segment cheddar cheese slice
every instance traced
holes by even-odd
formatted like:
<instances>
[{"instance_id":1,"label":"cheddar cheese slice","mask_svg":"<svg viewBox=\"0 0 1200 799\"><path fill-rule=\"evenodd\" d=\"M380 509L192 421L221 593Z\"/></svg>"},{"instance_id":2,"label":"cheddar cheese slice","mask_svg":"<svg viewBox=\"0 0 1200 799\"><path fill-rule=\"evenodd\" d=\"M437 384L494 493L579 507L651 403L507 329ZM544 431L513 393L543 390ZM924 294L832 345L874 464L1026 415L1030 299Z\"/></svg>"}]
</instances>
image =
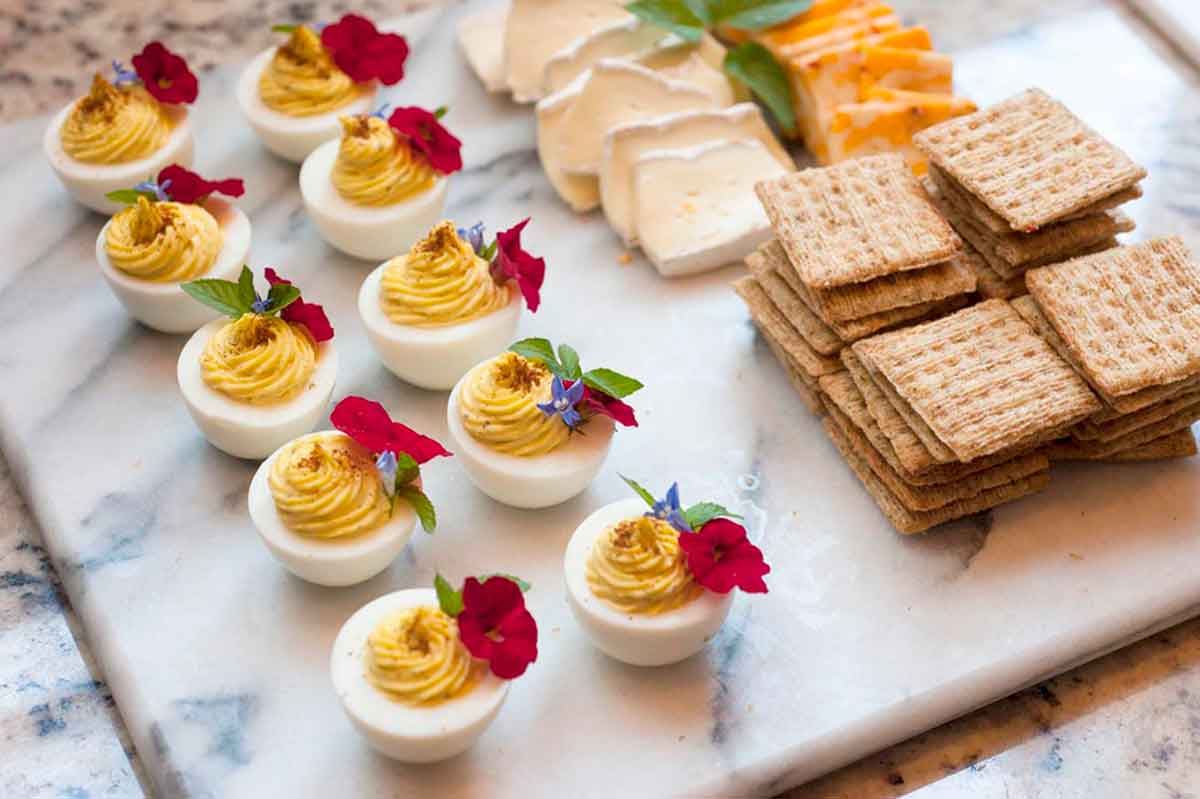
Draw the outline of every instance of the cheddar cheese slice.
<instances>
[{"instance_id":1,"label":"cheddar cheese slice","mask_svg":"<svg viewBox=\"0 0 1200 799\"><path fill-rule=\"evenodd\" d=\"M963 97L879 88L871 90L866 101L838 106L823 140L824 163L834 163L852 158L887 152L901 152L916 174L924 174L927 169L927 161L912 143L912 136L926 128L957 116L974 112L977 106Z\"/></svg>"}]
</instances>

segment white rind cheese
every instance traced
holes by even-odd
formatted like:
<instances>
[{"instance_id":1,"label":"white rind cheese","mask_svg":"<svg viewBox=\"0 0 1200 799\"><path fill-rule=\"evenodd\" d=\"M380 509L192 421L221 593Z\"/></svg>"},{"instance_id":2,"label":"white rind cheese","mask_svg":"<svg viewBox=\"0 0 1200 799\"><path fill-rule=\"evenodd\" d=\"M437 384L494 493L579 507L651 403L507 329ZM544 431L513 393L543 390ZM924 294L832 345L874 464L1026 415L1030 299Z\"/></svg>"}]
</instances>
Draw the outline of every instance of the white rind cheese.
<instances>
[{"instance_id":1,"label":"white rind cheese","mask_svg":"<svg viewBox=\"0 0 1200 799\"><path fill-rule=\"evenodd\" d=\"M513 0L504 35L504 66L505 80L517 103L535 102L544 96L543 75L547 62L555 55L580 37L615 21L626 19L630 16L619 0Z\"/></svg>"},{"instance_id":2,"label":"white rind cheese","mask_svg":"<svg viewBox=\"0 0 1200 799\"><path fill-rule=\"evenodd\" d=\"M741 260L772 236L771 227L752 187L758 182L781 176L788 171L758 140L710 142L691 149L647 152L634 164L633 177L635 206L643 251L662 275L667 277L699 273Z\"/></svg>"},{"instance_id":3,"label":"white rind cheese","mask_svg":"<svg viewBox=\"0 0 1200 799\"><path fill-rule=\"evenodd\" d=\"M750 102L722 109L685 112L645 121L621 125L609 131L605 138L599 176L601 201L608 221L627 246L636 245L638 238L633 196L633 166L643 154L653 151L667 151L693 147L716 140L735 141L757 140L762 143L781 166L789 171L795 168L790 156L768 127L758 107Z\"/></svg>"},{"instance_id":4,"label":"white rind cheese","mask_svg":"<svg viewBox=\"0 0 1200 799\"><path fill-rule=\"evenodd\" d=\"M633 57L655 46L669 36L660 29L649 25L634 16L607 25L581 37L553 56L546 64L543 77L543 86L547 96L563 89L602 58Z\"/></svg>"},{"instance_id":5,"label":"white rind cheese","mask_svg":"<svg viewBox=\"0 0 1200 799\"><path fill-rule=\"evenodd\" d=\"M593 176L570 175L564 172L558 160L558 156L563 144L562 132L565 115L578 98L582 88L582 81L578 80L566 88L540 101L536 107L537 131L537 147L543 170L558 195L576 212L585 212L595 209L600 203L598 180Z\"/></svg>"},{"instance_id":6,"label":"white rind cheese","mask_svg":"<svg viewBox=\"0 0 1200 799\"><path fill-rule=\"evenodd\" d=\"M458 42L466 60L487 91L491 93L502 92L508 88L505 76L503 48L509 12L509 2L504 2L487 8L459 20L457 31Z\"/></svg>"}]
</instances>

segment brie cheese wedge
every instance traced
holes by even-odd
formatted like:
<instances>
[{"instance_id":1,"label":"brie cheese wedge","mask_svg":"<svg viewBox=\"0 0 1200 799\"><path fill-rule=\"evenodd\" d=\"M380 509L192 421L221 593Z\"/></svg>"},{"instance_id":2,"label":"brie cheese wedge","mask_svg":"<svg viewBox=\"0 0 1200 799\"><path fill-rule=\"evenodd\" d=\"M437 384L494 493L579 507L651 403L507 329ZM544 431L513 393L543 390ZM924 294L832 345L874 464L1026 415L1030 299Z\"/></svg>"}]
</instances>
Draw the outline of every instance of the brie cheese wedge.
<instances>
[{"instance_id":1,"label":"brie cheese wedge","mask_svg":"<svg viewBox=\"0 0 1200 799\"><path fill-rule=\"evenodd\" d=\"M544 96L543 73L547 62L557 53L580 37L612 22L630 17L619 0L513 0L505 32L503 50L505 79L517 103L535 102Z\"/></svg>"},{"instance_id":2,"label":"brie cheese wedge","mask_svg":"<svg viewBox=\"0 0 1200 799\"><path fill-rule=\"evenodd\" d=\"M690 82L709 90L717 100L719 107L750 100L749 92L739 84L735 84L724 72L725 47L709 34L704 34L698 43L688 43L673 35L657 46L634 56L632 60L669 78Z\"/></svg>"},{"instance_id":3,"label":"brie cheese wedge","mask_svg":"<svg viewBox=\"0 0 1200 799\"><path fill-rule=\"evenodd\" d=\"M668 37L661 29L648 25L638 18L632 17L606 25L581 37L553 56L546 64L543 77L543 86L547 95L560 91L577 78L602 58L633 57L655 46Z\"/></svg>"},{"instance_id":4,"label":"brie cheese wedge","mask_svg":"<svg viewBox=\"0 0 1200 799\"><path fill-rule=\"evenodd\" d=\"M599 175L600 198L609 223L628 246L636 245L638 238L638 228L633 199L633 166L646 152L685 149L716 140L735 141L755 140L760 142L783 168L789 171L794 169L792 158L770 130L757 106L752 103L744 103L723 109L684 112L651 120L621 125L609 131L605 137Z\"/></svg>"},{"instance_id":5,"label":"brie cheese wedge","mask_svg":"<svg viewBox=\"0 0 1200 799\"><path fill-rule=\"evenodd\" d=\"M702 272L739 261L773 236L770 224L753 190L756 183L784 175L788 170L757 140L717 141L682 150L649 152L640 157L633 169L635 211L643 250L661 274L668 277Z\"/></svg>"},{"instance_id":6,"label":"brie cheese wedge","mask_svg":"<svg viewBox=\"0 0 1200 799\"><path fill-rule=\"evenodd\" d=\"M558 156L564 146L563 123L566 115L581 93L583 83L578 79L566 88L538 102L536 109L537 133L537 148L543 170L558 195L574 210L581 213L595 209L600 203L598 179L594 176L566 174L563 170Z\"/></svg>"},{"instance_id":7,"label":"brie cheese wedge","mask_svg":"<svg viewBox=\"0 0 1200 799\"><path fill-rule=\"evenodd\" d=\"M556 159L569 174L597 175L599 171L605 133L617 125L649 119L683 111L718 108L720 103L709 91L694 84L669 78L638 64L614 59L602 59L596 63L582 80L582 86L579 95L564 115L561 125L561 144Z\"/></svg>"},{"instance_id":8,"label":"brie cheese wedge","mask_svg":"<svg viewBox=\"0 0 1200 799\"><path fill-rule=\"evenodd\" d=\"M505 35L509 12L509 2L504 2L488 7L461 19L457 27L457 36L460 48L473 71L489 93L498 93L508 88L505 78L503 51Z\"/></svg>"}]
</instances>

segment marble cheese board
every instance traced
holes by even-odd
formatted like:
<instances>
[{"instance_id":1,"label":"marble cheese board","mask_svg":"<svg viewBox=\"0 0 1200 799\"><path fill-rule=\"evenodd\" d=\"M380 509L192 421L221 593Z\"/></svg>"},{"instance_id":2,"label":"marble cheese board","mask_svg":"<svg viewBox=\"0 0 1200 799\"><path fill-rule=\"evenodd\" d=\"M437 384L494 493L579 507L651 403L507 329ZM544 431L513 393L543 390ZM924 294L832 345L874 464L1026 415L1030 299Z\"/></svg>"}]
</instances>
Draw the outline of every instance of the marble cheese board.
<instances>
[{"instance_id":1,"label":"marble cheese board","mask_svg":"<svg viewBox=\"0 0 1200 799\"><path fill-rule=\"evenodd\" d=\"M261 545L246 514L246 491L255 466L217 453L198 434L178 397L174 364L184 338L153 334L128 321L101 281L92 256L102 219L75 206L55 183L39 151L43 120L8 126L0 208L0 443L18 475L149 774L163 796L768 796L1200 611L1200 462L1058 468L1046 494L911 539L895 535L793 394L728 285L739 269L666 282L640 257L622 266L623 249L599 215L575 216L557 200L537 165L531 111L485 94L454 48L454 21L472 2L404 20L414 51L407 80L391 93L394 102L452 106L448 122L465 141L466 170L452 180L450 215L505 226L530 214L529 244L550 263L543 308L520 332L571 341L587 358L638 376L648 385L637 398L642 427L618 433L609 464L589 492L561 507L535 513L503 508L476 491L453 459L429 465L425 481L443 516L436 537L418 536L390 571L355 589L319 589L288 577ZM329 648L341 623L360 605L393 589L429 585L435 569L458 577L482 569L518 572L535 584L528 598L542 630L541 656L474 751L435 767L404 767L372 754L342 715L328 677ZM706 653L674 667L644 671L609 661L590 647L564 602L560 557L570 532L590 510L626 494L619 472L658 486L677 478L687 497L715 499L740 510L773 566L768 596L738 598L728 624ZM1200 248L1200 198L1188 180L1200 166L1199 94L1149 50L1104 3L956 52L961 90L983 105L1037 82L1150 167L1146 196L1131 209L1144 236L1176 231ZM294 167L267 156L239 116L232 96L235 68L204 76L198 114L198 168L247 179L242 205L254 224L251 263L283 269L332 312L342 368L338 391L380 398L397 417L445 441L445 396L396 382L373 358L354 312L355 291L373 265L339 256L322 243L301 208Z\"/></svg>"}]
</instances>

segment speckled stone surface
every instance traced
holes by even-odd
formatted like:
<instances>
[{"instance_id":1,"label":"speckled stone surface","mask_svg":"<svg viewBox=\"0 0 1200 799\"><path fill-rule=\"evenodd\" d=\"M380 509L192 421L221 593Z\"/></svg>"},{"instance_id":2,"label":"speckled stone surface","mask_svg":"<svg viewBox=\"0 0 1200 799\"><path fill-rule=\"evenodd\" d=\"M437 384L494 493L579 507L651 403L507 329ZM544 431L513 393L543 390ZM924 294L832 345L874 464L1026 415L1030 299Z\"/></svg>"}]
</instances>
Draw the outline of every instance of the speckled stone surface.
<instances>
[{"instance_id":1,"label":"speckled stone surface","mask_svg":"<svg viewBox=\"0 0 1200 799\"><path fill-rule=\"evenodd\" d=\"M1041 799L1115 799L1129 797L1200 798L1200 622L1187 623L956 721L788 794L791 799L877 799L907 795L922 797L1037 797ZM78 631L39 543L39 534L14 489L5 468L0 466L0 750L0 797L122 797L142 794L106 689L89 672L89 659L75 648L72 630ZM79 3L28 2L13 16L10 3L0 8L0 113L10 119L61 104L78 92L55 82L56 74L77 75L85 59L105 61L94 42L124 51L163 33L166 3L154 2ZM1002 35L1020 37L1033 20L1063 16L1105 3L1071 0L1050 4L1028 0L971 3L972 13L940 0L901 2L908 18L928 23L940 44L955 49L974 47ZM331 13L301 2L299 15L261 3L246 11L228 10L243 3L195 3L176 15L200 22L198 29L169 34L197 62L237 59L263 46L261 37L249 42L247 30L260 30L267 21ZM1125 18L1147 45L1177 69L1185 69L1132 18ZM87 38L75 40L83 15L112 14L102 26L87 25ZM1169 149L1152 171L1171 165L1195 172L1195 158L1181 164ZM1181 72L1179 93L1196 90L1196 76ZM125 19L160 27L124 29ZM997 82L1002 82L1003 64L997 63Z\"/></svg>"}]
</instances>

